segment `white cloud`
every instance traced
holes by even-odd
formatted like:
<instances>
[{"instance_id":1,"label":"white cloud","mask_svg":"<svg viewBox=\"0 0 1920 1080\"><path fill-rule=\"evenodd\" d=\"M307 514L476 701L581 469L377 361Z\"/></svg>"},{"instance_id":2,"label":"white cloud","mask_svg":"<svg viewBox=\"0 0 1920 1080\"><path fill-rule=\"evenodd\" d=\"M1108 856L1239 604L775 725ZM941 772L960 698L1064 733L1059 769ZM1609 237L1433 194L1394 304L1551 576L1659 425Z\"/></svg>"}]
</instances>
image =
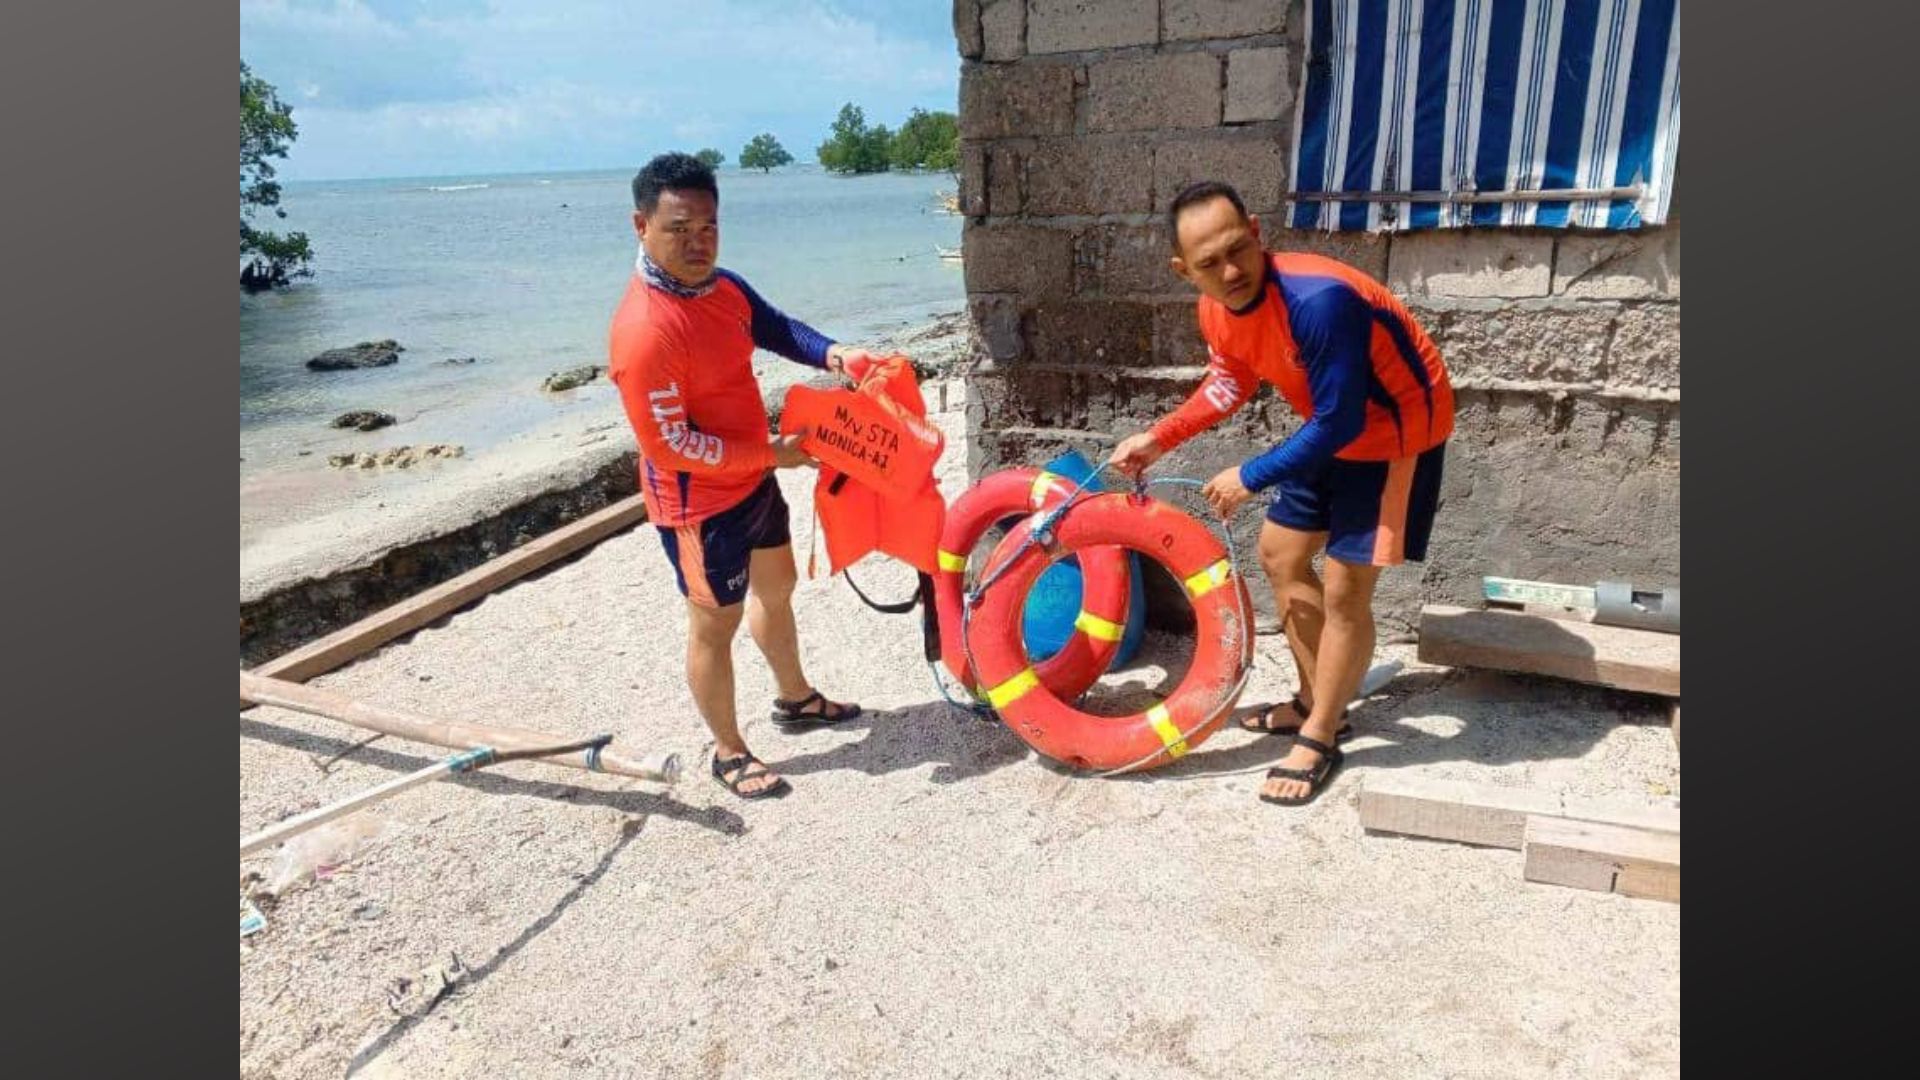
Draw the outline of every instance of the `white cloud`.
<instances>
[{"instance_id":1,"label":"white cloud","mask_svg":"<svg viewBox=\"0 0 1920 1080\"><path fill-rule=\"evenodd\" d=\"M361 0L332 0L322 3L293 3L288 0L241 0L240 11L243 26L267 30L363 39L401 40L407 32L398 25L384 20Z\"/></svg>"},{"instance_id":2,"label":"white cloud","mask_svg":"<svg viewBox=\"0 0 1920 1080\"><path fill-rule=\"evenodd\" d=\"M626 164L640 154L695 140L733 152L753 133L771 129L804 160L846 100L862 105L871 121L896 126L912 106L953 109L957 92L958 60L950 38L910 37L822 4L716 0L698 5L630 0L497 0L452 11L440 5L408 4L405 11L379 10L363 0L297 4L284 0L245 0L242 5L243 53L268 80L286 79L310 104L295 106L302 133L283 173L290 176L382 175L397 154L428 168L437 159L449 173L485 168L558 168Z\"/></svg>"},{"instance_id":3,"label":"white cloud","mask_svg":"<svg viewBox=\"0 0 1920 1080\"><path fill-rule=\"evenodd\" d=\"M558 134L588 134L606 122L634 121L659 114L658 108L641 97L611 97L584 86L562 82L549 82L509 95L449 102L395 103L368 110L335 110L329 118L380 138L405 138L440 135L480 143L511 139L531 133ZM309 118L322 111L309 110Z\"/></svg>"}]
</instances>

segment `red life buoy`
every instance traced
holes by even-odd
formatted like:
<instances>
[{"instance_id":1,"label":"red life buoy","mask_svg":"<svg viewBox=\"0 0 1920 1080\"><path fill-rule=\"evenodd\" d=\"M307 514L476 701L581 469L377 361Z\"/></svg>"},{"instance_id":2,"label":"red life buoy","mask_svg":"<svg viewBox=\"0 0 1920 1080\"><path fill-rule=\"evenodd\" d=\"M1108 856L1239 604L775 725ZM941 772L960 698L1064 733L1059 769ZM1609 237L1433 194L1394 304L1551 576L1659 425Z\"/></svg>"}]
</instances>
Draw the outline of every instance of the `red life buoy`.
<instances>
[{"instance_id":1,"label":"red life buoy","mask_svg":"<svg viewBox=\"0 0 1920 1080\"><path fill-rule=\"evenodd\" d=\"M1198 520L1166 503L1142 496L1113 493L1085 497L1057 520L1051 537L1025 547L1034 519L1023 520L996 549L985 570L991 574L1002 561L1009 564L975 608L967 637L987 702L1024 741L1045 756L1081 769L1110 770L1155 767L1180 757L1216 731L1238 697L1253 654L1250 600L1222 542ZM1185 586L1195 614L1195 654L1184 678L1170 696L1148 710L1125 717L1105 717L1078 711L1052 691L1028 661L1021 633L1021 613L1029 589L1052 560L1065 554L1084 554L1104 546L1125 547L1157 561Z\"/></svg>"},{"instance_id":2,"label":"red life buoy","mask_svg":"<svg viewBox=\"0 0 1920 1080\"><path fill-rule=\"evenodd\" d=\"M962 640L965 573L969 554L993 524L1056 506L1072 492L1074 484L1058 475L1029 468L1016 468L990 474L948 506L934 578L942 657L953 676L971 690L975 685ZM1071 699L1100 678L1118 650L1129 613L1130 566L1119 548L1098 547L1078 552L1082 575L1082 606L1072 635L1059 652L1036 665L1036 674L1054 693ZM1016 637L1020 635L1021 620L1018 607L1012 621Z\"/></svg>"}]
</instances>

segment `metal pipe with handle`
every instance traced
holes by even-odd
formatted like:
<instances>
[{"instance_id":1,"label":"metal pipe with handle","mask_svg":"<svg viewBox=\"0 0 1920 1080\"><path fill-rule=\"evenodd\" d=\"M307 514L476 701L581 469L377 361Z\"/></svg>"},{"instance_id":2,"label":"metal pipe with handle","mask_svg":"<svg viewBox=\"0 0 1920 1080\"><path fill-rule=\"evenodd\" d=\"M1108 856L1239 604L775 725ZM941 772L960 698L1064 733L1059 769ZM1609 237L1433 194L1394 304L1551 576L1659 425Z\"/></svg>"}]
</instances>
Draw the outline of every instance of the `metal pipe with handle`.
<instances>
[{"instance_id":1,"label":"metal pipe with handle","mask_svg":"<svg viewBox=\"0 0 1920 1080\"><path fill-rule=\"evenodd\" d=\"M243 858L252 852L283 841L320 825L427 783L501 762L604 747L612 739L610 734L542 750L538 748L501 753L488 746L468 750L340 801L286 819L241 841L239 855Z\"/></svg>"}]
</instances>

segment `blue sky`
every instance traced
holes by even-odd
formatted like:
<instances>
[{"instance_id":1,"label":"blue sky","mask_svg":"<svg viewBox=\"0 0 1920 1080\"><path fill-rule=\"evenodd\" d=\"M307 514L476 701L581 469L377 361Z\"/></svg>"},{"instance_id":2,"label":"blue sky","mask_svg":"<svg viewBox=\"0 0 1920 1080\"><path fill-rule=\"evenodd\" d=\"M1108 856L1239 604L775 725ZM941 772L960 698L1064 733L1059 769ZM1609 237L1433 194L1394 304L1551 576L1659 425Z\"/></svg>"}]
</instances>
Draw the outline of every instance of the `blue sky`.
<instances>
[{"instance_id":1,"label":"blue sky","mask_svg":"<svg viewBox=\"0 0 1920 1080\"><path fill-rule=\"evenodd\" d=\"M874 121L896 126L912 108L956 109L959 63L945 0L241 0L241 57L290 104L300 133L279 173L290 180L634 167L658 151L714 146L733 159L751 135L771 130L798 160L809 163L843 102L853 101Z\"/></svg>"}]
</instances>

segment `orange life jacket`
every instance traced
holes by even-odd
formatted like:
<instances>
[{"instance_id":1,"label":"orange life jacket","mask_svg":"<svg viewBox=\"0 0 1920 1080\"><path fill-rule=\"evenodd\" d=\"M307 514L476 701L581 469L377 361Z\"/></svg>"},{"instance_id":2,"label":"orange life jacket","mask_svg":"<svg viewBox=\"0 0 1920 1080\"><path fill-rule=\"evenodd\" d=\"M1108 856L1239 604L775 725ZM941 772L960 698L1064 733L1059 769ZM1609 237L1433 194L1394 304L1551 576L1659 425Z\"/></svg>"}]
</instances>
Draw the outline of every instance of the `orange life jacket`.
<instances>
[{"instance_id":1,"label":"orange life jacket","mask_svg":"<svg viewBox=\"0 0 1920 1080\"><path fill-rule=\"evenodd\" d=\"M937 553L947 508L933 480L933 469L944 447L944 434L925 419L926 409L908 358L894 355L874 364L861 375L858 389L821 389L796 385L787 392L780 422L783 435L805 430L800 446L821 463L814 493L815 511L826 539L830 572L838 572L872 551L880 551L931 575L937 571Z\"/></svg>"}]
</instances>

